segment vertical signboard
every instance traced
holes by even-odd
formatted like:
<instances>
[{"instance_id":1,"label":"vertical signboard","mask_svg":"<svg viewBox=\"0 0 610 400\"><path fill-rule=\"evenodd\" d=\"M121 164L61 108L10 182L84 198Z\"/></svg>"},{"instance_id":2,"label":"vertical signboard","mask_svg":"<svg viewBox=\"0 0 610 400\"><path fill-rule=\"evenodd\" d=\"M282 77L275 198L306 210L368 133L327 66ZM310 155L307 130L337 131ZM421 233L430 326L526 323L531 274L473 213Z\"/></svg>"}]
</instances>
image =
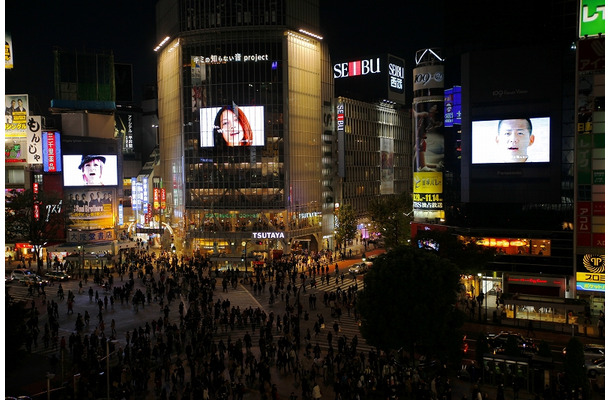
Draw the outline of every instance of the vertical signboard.
<instances>
[{"instance_id":1,"label":"vertical signboard","mask_svg":"<svg viewBox=\"0 0 610 400\"><path fill-rule=\"evenodd\" d=\"M60 136L59 132L43 132L42 138L43 144L42 148L43 150L43 164L44 172L62 172L62 164L60 140Z\"/></svg>"},{"instance_id":2,"label":"vertical signboard","mask_svg":"<svg viewBox=\"0 0 610 400\"><path fill-rule=\"evenodd\" d=\"M455 86L452 88L445 90L444 105L444 127L452 127L455 125L461 125L461 113L462 109L461 104L461 86Z\"/></svg>"},{"instance_id":3,"label":"vertical signboard","mask_svg":"<svg viewBox=\"0 0 610 400\"><path fill-rule=\"evenodd\" d=\"M345 103L337 103L337 113L336 117L338 137L338 176L345 177Z\"/></svg>"},{"instance_id":4,"label":"vertical signboard","mask_svg":"<svg viewBox=\"0 0 610 400\"><path fill-rule=\"evenodd\" d=\"M43 163L43 152L41 116L33 116L30 118L31 122L27 124L27 142L26 147L27 155L26 162L29 164L39 164Z\"/></svg>"}]
</instances>

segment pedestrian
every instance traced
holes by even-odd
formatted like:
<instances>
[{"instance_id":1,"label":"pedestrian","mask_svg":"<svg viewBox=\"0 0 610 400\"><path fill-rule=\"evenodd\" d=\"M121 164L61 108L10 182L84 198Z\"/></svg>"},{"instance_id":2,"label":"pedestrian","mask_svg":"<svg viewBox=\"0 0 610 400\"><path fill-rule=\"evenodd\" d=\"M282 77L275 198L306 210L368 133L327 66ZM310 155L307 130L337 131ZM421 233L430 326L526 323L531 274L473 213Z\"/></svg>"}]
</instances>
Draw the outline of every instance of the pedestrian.
<instances>
[{"instance_id":1,"label":"pedestrian","mask_svg":"<svg viewBox=\"0 0 610 400\"><path fill-rule=\"evenodd\" d=\"M322 398L322 394L321 389L318 383L316 382L312 389L312 398L315 400L320 399Z\"/></svg>"}]
</instances>

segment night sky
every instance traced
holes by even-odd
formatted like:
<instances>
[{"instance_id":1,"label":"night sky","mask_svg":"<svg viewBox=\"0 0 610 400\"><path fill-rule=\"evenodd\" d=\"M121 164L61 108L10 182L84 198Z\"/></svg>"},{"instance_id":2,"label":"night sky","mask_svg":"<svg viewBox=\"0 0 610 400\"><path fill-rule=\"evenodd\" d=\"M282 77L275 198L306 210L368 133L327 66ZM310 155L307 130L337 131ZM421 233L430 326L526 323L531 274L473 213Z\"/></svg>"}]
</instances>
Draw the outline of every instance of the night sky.
<instances>
[{"instance_id":1,"label":"night sky","mask_svg":"<svg viewBox=\"0 0 610 400\"><path fill-rule=\"evenodd\" d=\"M30 113L35 114L46 114L53 96L53 49L57 47L70 51L113 51L116 63L132 64L134 69L134 101L141 101L141 88L145 85L154 84L156 79L156 55L153 50L156 44L154 0L139 0L79 1L71 0L51 1L36 0L28 2L5 2L5 30L12 35L14 58L14 70L5 70L5 94L30 94ZM407 70L413 67L414 52L422 48L442 46L439 42L442 35L441 1L368 1L358 0L347 2L321 0L321 34L329 45L332 60L337 60L389 52L405 59Z\"/></svg>"}]
</instances>

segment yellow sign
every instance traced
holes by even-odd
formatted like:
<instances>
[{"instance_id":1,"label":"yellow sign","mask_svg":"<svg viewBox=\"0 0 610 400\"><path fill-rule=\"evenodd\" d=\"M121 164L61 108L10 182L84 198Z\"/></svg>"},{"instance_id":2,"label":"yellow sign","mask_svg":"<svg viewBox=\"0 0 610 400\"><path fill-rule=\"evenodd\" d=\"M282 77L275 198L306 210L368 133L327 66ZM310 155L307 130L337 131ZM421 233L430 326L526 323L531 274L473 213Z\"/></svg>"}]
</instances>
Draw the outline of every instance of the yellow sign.
<instances>
[{"instance_id":1,"label":"yellow sign","mask_svg":"<svg viewBox=\"0 0 610 400\"><path fill-rule=\"evenodd\" d=\"M577 278L576 280L580 282L588 282L605 283L605 274L601 274L584 272L577 272Z\"/></svg>"},{"instance_id":2,"label":"yellow sign","mask_svg":"<svg viewBox=\"0 0 610 400\"><path fill-rule=\"evenodd\" d=\"M442 172L438 172L414 172L413 177L414 175L413 188L413 193L424 194L441 194L443 190L443 179Z\"/></svg>"}]
</instances>

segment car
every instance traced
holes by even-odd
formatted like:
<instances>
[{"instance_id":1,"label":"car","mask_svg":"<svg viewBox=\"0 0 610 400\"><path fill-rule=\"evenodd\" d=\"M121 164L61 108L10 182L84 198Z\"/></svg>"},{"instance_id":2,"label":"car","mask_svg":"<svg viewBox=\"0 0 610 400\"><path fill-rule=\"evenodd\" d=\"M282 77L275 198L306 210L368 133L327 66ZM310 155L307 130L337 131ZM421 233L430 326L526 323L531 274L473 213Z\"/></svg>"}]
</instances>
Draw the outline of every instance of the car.
<instances>
[{"instance_id":1,"label":"car","mask_svg":"<svg viewBox=\"0 0 610 400\"><path fill-rule=\"evenodd\" d=\"M62 271L50 271L44 276L50 280L60 281L64 281L68 280L72 277L66 273Z\"/></svg>"},{"instance_id":2,"label":"car","mask_svg":"<svg viewBox=\"0 0 610 400\"><path fill-rule=\"evenodd\" d=\"M591 378L596 378L601 375L605 375L605 358L602 357L594 360L591 362L585 364L586 369L587 373L587 376Z\"/></svg>"},{"instance_id":3,"label":"car","mask_svg":"<svg viewBox=\"0 0 610 400\"><path fill-rule=\"evenodd\" d=\"M360 262L353 265L349 268L349 272L356 275L359 274L365 274L372 265L372 262Z\"/></svg>"},{"instance_id":4,"label":"car","mask_svg":"<svg viewBox=\"0 0 610 400\"><path fill-rule=\"evenodd\" d=\"M20 281L27 276L28 276L34 273L31 270L19 268L20 269L16 269L11 272L11 276L12 280Z\"/></svg>"},{"instance_id":5,"label":"car","mask_svg":"<svg viewBox=\"0 0 610 400\"><path fill-rule=\"evenodd\" d=\"M583 349L585 360L592 360L600 358L605 357L605 346L601 344L584 344ZM563 347L562 353L565 357L567 351L567 347Z\"/></svg>"},{"instance_id":6,"label":"car","mask_svg":"<svg viewBox=\"0 0 610 400\"><path fill-rule=\"evenodd\" d=\"M504 331L497 334L488 334L487 338L490 346L494 353L504 353L506 348L507 343L510 338L514 338L520 350L523 355L535 355L538 351L538 347L533 340L523 337L520 333L506 332Z\"/></svg>"},{"instance_id":7,"label":"car","mask_svg":"<svg viewBox=\"0 0 610 400\"><path fill-rule=\"evenodd\" d=\"M45 286L49 284L49 281L35 274L31 274L24 277L20 282L27 286Z\"/></svg>"},{"instance_id":8,"label":"car","mask_svg":"<svg viewBox=\"0 0 610 400\"><path fill-rule=\"evenodd\" d=\"M5 275L5 284L8 284L13 282L14 280L14 278L9 274L10 275Z\"/></svg>"}]
</instances>

